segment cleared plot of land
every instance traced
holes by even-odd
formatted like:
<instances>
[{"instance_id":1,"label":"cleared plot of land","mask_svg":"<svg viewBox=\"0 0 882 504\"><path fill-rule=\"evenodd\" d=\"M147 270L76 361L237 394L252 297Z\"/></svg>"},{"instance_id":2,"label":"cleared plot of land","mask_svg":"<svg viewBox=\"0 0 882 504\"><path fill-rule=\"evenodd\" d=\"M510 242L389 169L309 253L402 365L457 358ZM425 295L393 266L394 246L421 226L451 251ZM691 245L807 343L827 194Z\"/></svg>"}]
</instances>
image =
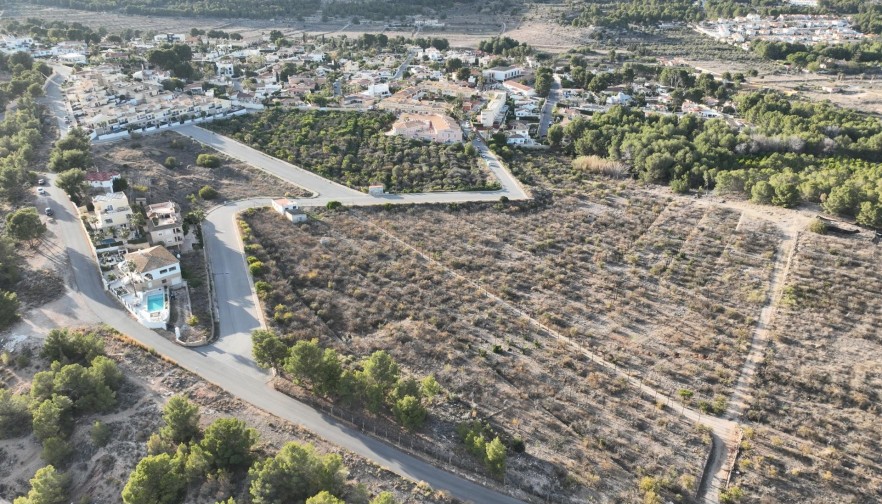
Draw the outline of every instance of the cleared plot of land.
<instances>
[{"instance_id":1,"label":"cleared plot of land","mask_svg":"<svg viewBox=\"0 0 882 504\"><path fill-rule=\"evenodd\" d=\"M205 128L229 136L252 147L352 188L364 191L372 184L383 184L390 193L414 192L499 189L499 184L482 164L477 153L466 153L463 143L443 144L387 135L395 119L394 114L377 112L300 111L276 108L257 114L238 117L207 124Z\"/></svg>"},{"instance_id":2,"label":"cleared plot of land","mask_svg":"<svg viewBox=\"0 0 882 504\"><path fill-rule=\"evenodd\" d=\"M598 186L593 193L575 196L558 196L550 207L535 211L501 211L486 207L447 212L419 208L370 214L377 224L523 310L561 334L660 385L661 390L687 389L695 394L692 400L709 408L715 399L719 405L730 393L746 351L768 284L770 259L779 237L770 227L732 210L699 206L686 199L660 200L649 194L624 188L613 191Z\"/></svg>"},{"instance_id":3,"label":"cleared plot of land","mask_svg":"<svg viewBox=\"0 0 882 504\"><path fill-rule=\"evenodd\" d=\"M268 320L290 339L318 337L344 354L362 357L378 349L386 350L412 374L434 374L448 393L441 405L430 408L431 419L423 434L457 455L453 459L470 457L455 439L454 425L474 415L526 442L526 454L510 453L506 482L540 497L554 496L555 502L583 502L594 497L606 503L639 500L637 482L643 474L667 479L661 495L673 499L676 493L692 496L707 453L708 437L650 397L639 397L637 391L541 329L504 302L490 297L440 264L427 260L368 222L380 217L359 212L320 212L317 219L295 227L271 211L246 212L245 219L258 246L251 245L246 251L261 260L269 271L260 278L271 285L262 296ZM444 228L450 241L456 241L457 230ZM437 218L447 221L448 213L436 207ZM465 218L469 211L449 213Z\"/></svg>"},{"instance_id":4,"label":"cleared plot of land","mask_svg":"<svg viewBox=\"0 0 882 504\"><path fill-rule=\"evenodd\" d=\"M755 495L767 495L773 500L816 502L874 502L882 496L882 460L878 448L882 439L879 428L882 418L878 407L882 385L882 278L879 267L882 262L882 250L865 239L828 237L806 234L800 237L774 325L774 340L758 372L757 392L748 416L759 423L753 449L742 456L743 475L738 483Z\"/></svg>"},{"instance_id":5,"label":"cleared plot of land","mask_svg":"<svg viewBox=\"0 0 882 504\"><path fill-rule=\"evenodd\" d=\"M105 145L98 145L93 148L96 168L102 171L118 171L129 183L129 196L146 197L148 204L169 201L177 202L184 212L198 208L208 208L224 200L232 200L257 196L284 196L301 197L309 194L303 188L282 181L253 167L218 154L213 150L173 132L157 134ZM198 154L212 154L221 157L220 167L212 168L196 166ZM214 188L219 194L213 202L188 197L199 192L200 188L207 185ZM167 163L168 158L172 158L173 163Z\"/></svg>"}]
</instances>

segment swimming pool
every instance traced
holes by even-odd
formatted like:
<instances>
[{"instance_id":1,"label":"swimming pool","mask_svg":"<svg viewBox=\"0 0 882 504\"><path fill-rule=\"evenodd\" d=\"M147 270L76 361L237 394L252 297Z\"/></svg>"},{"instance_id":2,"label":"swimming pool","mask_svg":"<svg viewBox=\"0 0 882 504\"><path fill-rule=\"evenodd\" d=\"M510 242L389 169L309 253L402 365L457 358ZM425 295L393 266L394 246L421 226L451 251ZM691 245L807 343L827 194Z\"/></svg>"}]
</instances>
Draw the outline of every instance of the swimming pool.
<instances>
[{"instance_id":1,"label":"swimming pool","mask_svg":"<svg viewBox=\"0 0 882 504\"><path fill-rule=\"evenodd\" d=\"M148 312L155 312L163 310L165 306L164 299L164 295L161 291L160 293L155 293L147 295L147 304Z\"/></svg>"}]
</instances>

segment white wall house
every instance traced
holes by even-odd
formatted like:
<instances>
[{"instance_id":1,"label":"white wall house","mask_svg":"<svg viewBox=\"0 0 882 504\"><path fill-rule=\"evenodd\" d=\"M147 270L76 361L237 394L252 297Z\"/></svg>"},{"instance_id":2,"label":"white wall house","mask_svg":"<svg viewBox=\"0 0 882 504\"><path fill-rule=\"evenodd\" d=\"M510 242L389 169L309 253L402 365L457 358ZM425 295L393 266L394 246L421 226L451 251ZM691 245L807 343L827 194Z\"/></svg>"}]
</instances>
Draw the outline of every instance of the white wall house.
<instances>
[{"instance_id":1,"label":"white wall house","mask_svg":"<svg viewBox=\"0 0 882 504\"><path fill-rule=\"evenodd\" d=\"M494 80L500 82L523 75L523 69L519 67L495 67L484 70L482 73L486 80Z\"/></svg>"},{"instance_id":2,"label":"white wall house","mask_svg":"<svg viewBox=\"0 0 882 504\"><path fill-rule=\"evenodd\" d=\"M479 113L479 121L483 127L488 128L492 127L494 124L502 121L506 110L506 101L507 95L503 92L497 92L492 94L492 98L487 104L485 108Z\"/></svg>"},{"instance_id":3,"label":"white wall house","mask_svg":"<svg viewBox=\"0 0 882 504\"><path fill-rule=\"evenodd\" d=\"M180 211L180 209L176 203L170 201L167 202L149 205L146 209L147 227L149 238L150 245L176 246L183 242L184 237L183 228L183 220Z\"/></svg>"},{"instance_id":4,"label":"white wall house","mask_svg":"<svg viewBox=\"0 0 882 504\"><path fill-rule=\"evenodd\" d=\"M391 92L387 83L380 83L376 84L372 84L368 86L364 93L365 94L372 97L387 97L391 96Z\"/></svg>"},{"instance_id":5,"label":"white wall house","mask_svg":"<svg viewBox=\"0 0 882 504\"><path fill-rule=\"evenodd\" d=\"M99 229L107 229L129 224L132 217L133 213L125 193L121 192L112 192L93 197L92 202L94 206L94 210L97 220L96 227Z\"/></svg>"},{"instance_id":6,"label":"white wall house","mask_svg":"<svg viewBox=\"0 0 882 504\"><path fill-rule=\"evenodd\" d=\"M296 201L285 198L281 198L277 199L274 199L271 204L274 210L287 219L294 223L305 222L308 218L306 214L300 209Z\"/></svg>"},{"instance_id":7,"label":"white wall house","mask_svg":"<svg viewBox=\"0 0 882 504\"><path fill-rule=\"evenodd\" d=\"M216 63L217 73L217 77L225 77L232 78L234 75L234 63Z\"/></svg>"},{"instance_id":8,"label":"white wall house","mask_svg":"<svg viewBox=\"0 0 882 504\"><path fill-rule=\"evenodd\" d=\"M113 188L113 181L121 178L119 172L106 172L94 171L92 172L87 172L85 177L90 187L107 190L107 192L111 192Z\"/></svg>"},{"instance_id":9,"label":"white wall house","mask_svg":"<svg viewBox=\"0 0 882 504\"><path fill-rule=\"evenodd\" d=\"M162 246L156 246L145 249L139 250L124 255L124 261L120 263L120 268L123 274L130 276L132 286L139 291L144 291L164 286L171 287L183 283L178 259Z\"/></svg>"}]
</instances>

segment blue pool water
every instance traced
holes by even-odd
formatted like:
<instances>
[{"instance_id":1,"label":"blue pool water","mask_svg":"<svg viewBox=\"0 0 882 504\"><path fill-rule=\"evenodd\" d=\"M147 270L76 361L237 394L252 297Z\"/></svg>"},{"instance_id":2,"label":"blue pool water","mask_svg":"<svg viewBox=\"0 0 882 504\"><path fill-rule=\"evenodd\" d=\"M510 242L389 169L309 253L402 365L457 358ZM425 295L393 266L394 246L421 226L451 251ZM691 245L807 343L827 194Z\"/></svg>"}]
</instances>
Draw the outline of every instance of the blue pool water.
<instances>
[{"instance_id":1,"label":"blue pool water","mask_svg":"<svg viewBox=\"0 0 882 504\"><path fill-rule=\"evenodd\" d=\"M161 311L164 307L164 293L156 293L148 295L147 300L147 304L148 312L154 312Z\"/></svg>"}]
</instances>

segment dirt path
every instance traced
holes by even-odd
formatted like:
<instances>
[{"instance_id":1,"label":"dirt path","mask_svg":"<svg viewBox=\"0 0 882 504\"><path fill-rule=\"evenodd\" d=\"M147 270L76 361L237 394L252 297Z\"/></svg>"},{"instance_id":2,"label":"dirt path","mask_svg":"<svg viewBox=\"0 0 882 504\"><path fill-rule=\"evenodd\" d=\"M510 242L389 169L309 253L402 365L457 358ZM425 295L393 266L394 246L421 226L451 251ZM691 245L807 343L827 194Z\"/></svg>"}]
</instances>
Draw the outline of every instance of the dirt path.
<instances>
[{"instance_id":1,"label":"dirt path","mask_svg":"<svg viewBox=\"0 0 882 504\"><path fill-rule=\"evenodd\" d=\"M800 233L793 236L789 236L781 243L775 254L775 259L765 303L760 312L759 318L752 335L749 353L741 369L737 383L730 398L725 417L736 422L741 419L753 396L753 386L757 366L762 360L769 343L771 326L783 291L783 286L799 243Z\"/></svg>"}]
</instances>

